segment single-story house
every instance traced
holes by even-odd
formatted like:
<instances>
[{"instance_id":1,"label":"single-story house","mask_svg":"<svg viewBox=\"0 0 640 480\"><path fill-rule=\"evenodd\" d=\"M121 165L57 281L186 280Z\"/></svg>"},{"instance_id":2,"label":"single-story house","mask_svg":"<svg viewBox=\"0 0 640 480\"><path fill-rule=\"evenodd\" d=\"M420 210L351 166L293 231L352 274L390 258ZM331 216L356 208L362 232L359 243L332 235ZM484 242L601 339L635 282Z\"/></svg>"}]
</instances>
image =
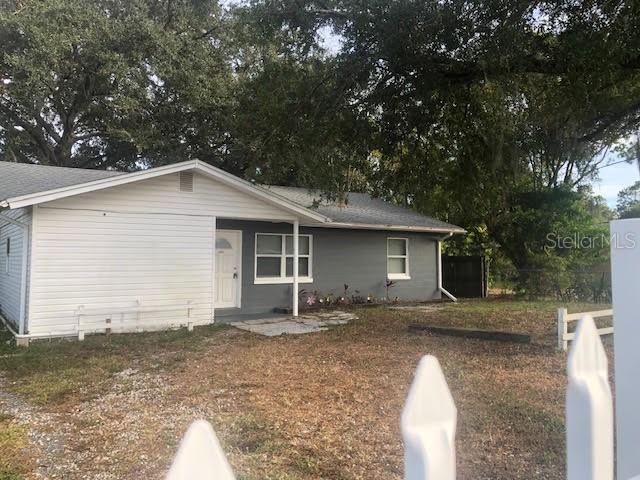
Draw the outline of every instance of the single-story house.
<instances>
[{"instance_id":1,"label":"single-story house","mask_svg":"<svg viewBox=\"0 0 640 480\"><path fill-rule=\"evenodd\" d=\"M403 300L428 300L440 298L444 291L441 284L440 241L464 229L360 193L350 193L346 205L317 200L319 196L299 188L257 186L203 162L196 160L130 173L0 162L0 314L24 344L31 338L80 335L87 331L158 329L181 325L192 326L285 308L298 316L299 302L307 302L310 293L342 295L345 283L351 295L383 297L387 294L386 280L392 280L391 295Z\"/></svg>"}]
</instances>

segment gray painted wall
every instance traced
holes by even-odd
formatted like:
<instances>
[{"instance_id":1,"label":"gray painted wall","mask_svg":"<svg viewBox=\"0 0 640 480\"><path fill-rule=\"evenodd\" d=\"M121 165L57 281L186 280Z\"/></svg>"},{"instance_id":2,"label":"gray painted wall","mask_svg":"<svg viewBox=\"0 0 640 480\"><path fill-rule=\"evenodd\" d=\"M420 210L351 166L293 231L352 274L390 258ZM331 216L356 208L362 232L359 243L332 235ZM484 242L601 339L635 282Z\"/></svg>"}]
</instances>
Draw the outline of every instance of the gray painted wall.
<instances>
[{"instance_id":1,"label":"gray painted wall","mask_svg":"<svg viewBox=\"0 0 640 480\"><path fill-rule=\"evenodd\" d=\"M391 297L397 296L401 300L428 300L441 298L437 286L437 245L434 237L428 234L362 230L351 230L324 228L300 228L300 234L313 234L313 256L312 263L314 283L300 283L300 289L319 292L324 295L331 293L339 296L343 291L343 284L348 284L351 295L357 290L364 296L371 294L382 299L386 293L384 284L386 279L386 238L391 237L409 237L410 280L398 280L390 292ZM285 223L255 222L218 219L217 229L241 230L243 234L242 243L242 309L216 310L217 317L235 313L259 313L271 311L275 307L291 307L291 285L254 285L255 233L292 233L292 225Z\"/></svg>"}]
</instances>

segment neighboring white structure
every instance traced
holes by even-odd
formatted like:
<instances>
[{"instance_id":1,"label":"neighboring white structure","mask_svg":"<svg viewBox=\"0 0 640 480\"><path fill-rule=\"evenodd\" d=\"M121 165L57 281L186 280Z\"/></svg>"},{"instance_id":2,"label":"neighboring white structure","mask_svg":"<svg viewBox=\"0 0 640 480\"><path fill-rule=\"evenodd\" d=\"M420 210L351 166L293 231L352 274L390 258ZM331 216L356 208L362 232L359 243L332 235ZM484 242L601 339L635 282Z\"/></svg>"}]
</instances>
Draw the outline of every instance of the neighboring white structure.
<instances>
[{"instance_id":1,"label":"neighboring white structure","mask_svg":"<svg viewBox=\"0 0 640 480\"><path fill-rule=\"evenodd\" d=\"M640 394L640 349L637 342L640 337L640 291L638 287L638 275L640 271L640 219L615 220L611 225L611 251L615 360L616 421L617 449L617 468L618 478L625 480L640 474L640 410L637 405Z\"/></svg>"}]
</instances>

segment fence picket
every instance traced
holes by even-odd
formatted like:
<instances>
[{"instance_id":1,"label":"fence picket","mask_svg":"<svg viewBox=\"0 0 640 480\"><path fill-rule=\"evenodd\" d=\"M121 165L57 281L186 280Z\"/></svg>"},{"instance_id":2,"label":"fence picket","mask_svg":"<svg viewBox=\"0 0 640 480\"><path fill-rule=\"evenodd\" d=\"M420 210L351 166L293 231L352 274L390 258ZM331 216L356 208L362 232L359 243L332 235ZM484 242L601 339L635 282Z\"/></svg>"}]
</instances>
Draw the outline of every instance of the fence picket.
<instances>
[{"instance_id":1,"label":"fence picket","mask_svg":"<svg viewBox=\"0 0 640 480\"><path fill-rule=\"evenodd\" d=\"M199 420L192 423L182 440L174 461L167 475L165 480L235 480L234 474L227 460L213 429L209 423L203 420Z\"/></svg>"},{"instance_id":2,"label":"fence picket","mask_svg":"<svg viewBox=\"0 0 640 480\"><path fill-rule=\"evenodd\" d=\"M612 396L608 378L608 360L593 318L587 314L580 321L568 360L568 386L566 400L567 438L567 480L613 480L614 463L613 436L613 409Z\"/></svg>"},{"instance_id":3,"label":"fence picket","mask_svg":"<svg viewBox=\"0 0 640 480\"><path fill-rule=\"evenodd\" d=\"M567 480L614 480L614 451L613 402L608 377L608 360L593 318L586 314L580 321L568 359L568 383L566 399L567 441ZM457 417L457 409L438 360L428 354L420 360L401 415L401 426L405 455L405 480L456 480L455 436ZM234 475L210 423L201 420L193 423L183 438L166 480L236 480Z\"/></svg>"},{"instance_id":4,"label":"fence picket","mask_svg":"<svg viewBox=\"0 0 640 480\"><path fill-rule=\"evenodd\" d=\"M455 480L456 474L455 447L455 436L457 413L454 401L438 361L434 356L424 356L420 361L401 416L401 427L405 451L405 480Z\"/></svg>"}]
</instances>

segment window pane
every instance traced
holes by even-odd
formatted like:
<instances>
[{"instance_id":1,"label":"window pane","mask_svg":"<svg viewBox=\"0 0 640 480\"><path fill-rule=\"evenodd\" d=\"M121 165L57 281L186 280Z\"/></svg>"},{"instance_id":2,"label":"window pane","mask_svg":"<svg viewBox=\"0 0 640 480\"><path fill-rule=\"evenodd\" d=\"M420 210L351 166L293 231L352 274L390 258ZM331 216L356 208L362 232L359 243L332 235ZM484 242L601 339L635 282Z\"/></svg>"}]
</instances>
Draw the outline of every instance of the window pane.
<instances>
[{"instance_id":1,"label":"window pane","mask_svg":"<svg viewBox=\"0 0 640 480\"><path fill-rule=\"evenodd\" d=\"M281 277L280 267L281 268L281 257L259 257L256 259L257 263L257 277Z\"/></svg>"},{"instance_id":2,"label":"window pane","mask_svg":"<svg viewBox=\"0 0 640 480\"><path fill-rule=\"evenodd\" d=\"M309 275L309 259L307 258L299 258L299 267L298 271L299 276L306 277L310 276Z\"/></svg>"},{"instance_id":3,"label":"window pane","mask_svg":"<svg viewBox=\"0 0 640 480\"><path fill-rule=\"evenodd\" d=\"M388 274L406 274L406 259L402 258L388 258Z\"/></svg>"},{"instance_id":4,"label":"window pane","mask_svg":"<svg viewBox=\"0 0 640 480\"><path fill-rule=\"evenodd\" d=\"M216 241L216 249L232 249L232 246L229 241L225 238L217 238Z\"/></svg>"},{"instance_id":5,"label":"window pane","mask_svg":"<svg viewBox=\"0 0 640 480\"><path fill-rule=\"evenodd\" d=\"M299 255L305 255L309 254L309 236L299 236ZM286 254L293 255L293 235L286 235Z\"/></svg>"},{"instance_id":6,"label":"window pane","mask_svg":"<svg viewBox=\"0 0 640 480\"><path fill-rule=\"evenodd\" d=\"M309 277L309 258L305 258L299 257L299 262L298 275L301 277ZM293 258L289 256L286 260L286 277L293 277Z\"/></svg>"},{"instance_id":7,"label":"window pane","mask_svg":"<svg viewBox=\"0 0 640 480\"><path fill-rule=\"evenodd\" d=\"M282 238L278 235L260 235L260 233L257 237L257 254L281 254L282 243Z\"/></svg>"},{"instance_id":8,"label":"window pane","mask_svg":"<svg viewBox=\"0 0 640 480\"><path fill-rule=\"evenodd\" d=\"M299 239L299 254L302 255L308 255L309 253L309 244L310 238L307 236L300 236Z\"/></svg>"},{"instance_id":9,"label":"window pane","mask_svg":"<svg viewBox=\"0 0 640 480\"><path fill-rule=\"evenodd\" d=\"M407 242L403 239L388 239L388 255L403 255L403 256L407 254L406 249Z\"/></svg>"}]
</instances>

